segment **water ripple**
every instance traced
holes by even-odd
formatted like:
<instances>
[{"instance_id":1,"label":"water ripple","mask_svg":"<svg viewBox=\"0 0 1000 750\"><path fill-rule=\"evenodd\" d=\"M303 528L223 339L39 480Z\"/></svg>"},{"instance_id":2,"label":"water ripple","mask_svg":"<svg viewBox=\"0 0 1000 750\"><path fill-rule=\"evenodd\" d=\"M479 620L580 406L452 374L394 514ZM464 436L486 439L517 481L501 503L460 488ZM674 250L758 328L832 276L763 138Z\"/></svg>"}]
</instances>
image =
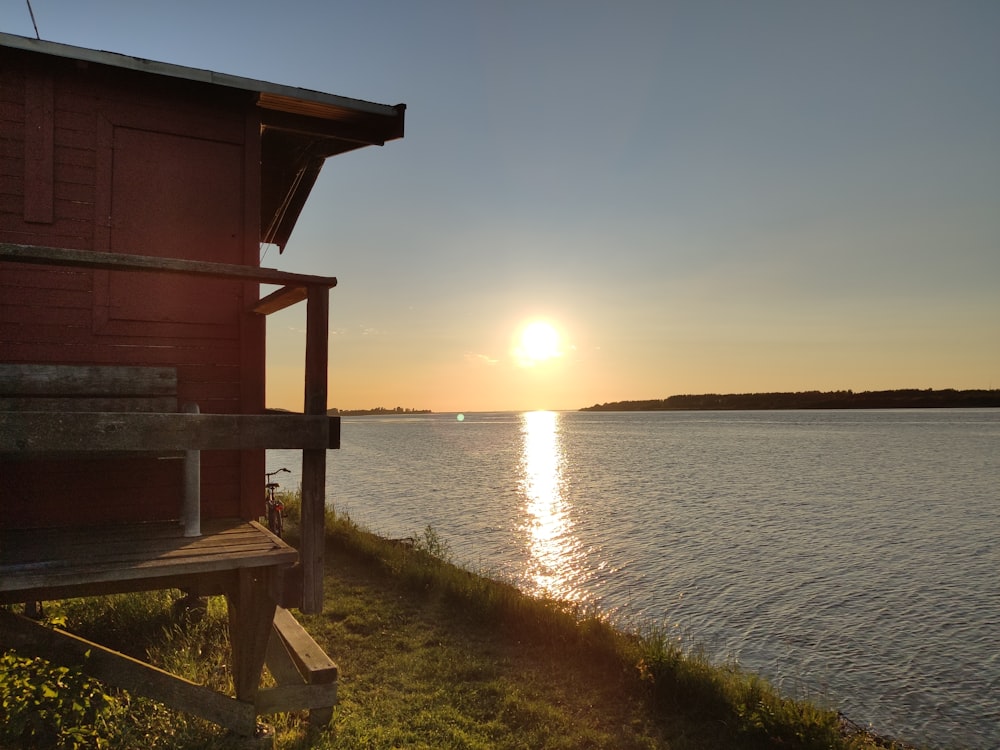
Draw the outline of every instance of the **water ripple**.
<instances>
[{"instance_id":1,"label":"water ripple","mask_svg":"<svg viewBox=\"0 0 1000 750\"><path fill-rule=\"evenodd\" d=\"M627 414L468 415L463 423L448 415L414 418L343 420L343 449L329 456L328 504L382 534L402 537L432 526L459 562L535 591L593 603L625 620L669 623L720 660L734 660L774 681L785 691L842 709L854 720L915 742L982 749L1000 747L1000 591L996 583L1000 518L1000 410L929 410L876 412L762 412ZM274 451L268 464L297 466L295 454Z\"/></svg>"}]
</instances>

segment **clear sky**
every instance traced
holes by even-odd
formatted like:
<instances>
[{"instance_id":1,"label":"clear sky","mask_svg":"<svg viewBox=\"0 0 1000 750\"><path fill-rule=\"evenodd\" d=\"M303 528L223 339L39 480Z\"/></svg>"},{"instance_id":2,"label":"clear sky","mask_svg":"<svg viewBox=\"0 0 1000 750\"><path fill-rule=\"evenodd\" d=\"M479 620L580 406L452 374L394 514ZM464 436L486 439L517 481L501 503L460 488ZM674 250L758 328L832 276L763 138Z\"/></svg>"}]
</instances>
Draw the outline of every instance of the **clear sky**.
<instances>
[{"instance_id":1,"label":"clear sky","mask_svg":"<svg viewBox=\"0 0 1000 750\"><path fill-rule=\"evenodd\" d=\"M904 388L1000 388L1000 2L951 0L770 1L406 0L199 0L30 0L42 38L407 107L406 139L329 160L283 256L270 248L263 265L339 277L332 299L330 405L342 408L403 407L450 411L572 409L605 401L656 398L683 393ZM300 409L305 310L296 308L269 321L269 405ZM0 31L34 37L26 0L0 0ZM521 343L519 330L538 318L554 326Z\"/></svg>"}]
</instances>

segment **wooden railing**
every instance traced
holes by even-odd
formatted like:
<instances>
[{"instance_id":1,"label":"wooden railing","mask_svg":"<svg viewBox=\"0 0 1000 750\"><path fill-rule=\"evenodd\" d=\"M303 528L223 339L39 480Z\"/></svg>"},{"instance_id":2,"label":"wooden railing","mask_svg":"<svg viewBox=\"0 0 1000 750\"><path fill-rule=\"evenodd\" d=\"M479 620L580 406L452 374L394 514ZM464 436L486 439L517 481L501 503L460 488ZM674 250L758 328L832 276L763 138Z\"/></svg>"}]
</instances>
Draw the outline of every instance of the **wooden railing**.
<instances>
[{"instance_id":1,"label":"wooden railing","mask_svg":"<svg viewBox=\"0 0 1000 750\"><path fill-rule=\"evenodd\" d=\"M302 508L300 557L303 573L303 612L315 613L322 610L325 512L326 449L339 447L339 429L332 430L326 413L329 319L329 290L337 284L336 278L286 272L267 268L115 253L98 252L0 242L0 261L44 265L146 273L172 274L277 285L279 289L256 302L252 312L267 315L305 300L307 317L304 386L304 415L235 415L166 413L133 415L109 425L109 417L98 412L69 424L57 424L49 417L34 415L29 426L23 417L7 414L0 417L0 450L10 452L27 449L40 450L93 443L95 433L102 435L103 449L112 449L117 444L135 446L139 435L149 450L233 449L302 447Z\"/></svg>"}]
</instances>

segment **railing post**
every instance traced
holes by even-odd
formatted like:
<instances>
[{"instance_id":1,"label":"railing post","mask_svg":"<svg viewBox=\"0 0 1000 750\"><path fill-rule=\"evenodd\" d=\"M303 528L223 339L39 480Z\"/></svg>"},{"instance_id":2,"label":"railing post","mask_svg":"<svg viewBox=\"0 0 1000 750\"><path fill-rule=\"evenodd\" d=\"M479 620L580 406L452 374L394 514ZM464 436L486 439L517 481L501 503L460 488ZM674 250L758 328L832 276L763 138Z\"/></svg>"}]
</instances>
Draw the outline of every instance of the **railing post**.
<instances>
[{"instance_id":1,"label":"railing post","mask_svg":"<svg viewBox=\"0 0 1000 750\"><path fill-rule=\"evenodd\" d=\"M200 463L200 450L186 450L184 464L184 484L181 520L185 537L197 537L201 535L200 522L200 506L201 502L200 489L201 478ZM182 411L189 414L199 414L200 410L197 404L184 404Z\"/></svg>"},{"instance_id":2,"label":"railing post","mask_svg":"<svg viewBox=\"0 0 1000 750\"><path fill-rule=\"evenodd\" d=\"M325 530L326 450L307 449L302 452L302 496L300 557L303 568L303 598L302 611L306 613L319 613L323 606L323 587ZM327 410L329 303L329 291L327 287L313 285L308 288L305 377L304 412L308 415L325 415Z\"/></svg>"}]
</instances>

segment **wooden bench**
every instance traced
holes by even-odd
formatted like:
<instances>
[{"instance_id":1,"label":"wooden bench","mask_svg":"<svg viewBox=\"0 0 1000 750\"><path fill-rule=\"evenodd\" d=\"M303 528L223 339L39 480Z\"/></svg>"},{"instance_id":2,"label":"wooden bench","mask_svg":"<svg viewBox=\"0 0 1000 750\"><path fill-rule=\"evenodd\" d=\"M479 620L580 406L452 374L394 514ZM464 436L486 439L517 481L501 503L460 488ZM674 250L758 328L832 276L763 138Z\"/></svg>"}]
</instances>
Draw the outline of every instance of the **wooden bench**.
<instances>
[{"instance_id":1,"label":"wooden bench","mask_svg":"<svg viewBox=\"0 0 1000 750\"><path fill-rule=\"evenodd\" d=\"M135 435L138 414L168 414L178 412L177 374L175 368L124 366L77 366L26 364L22 365L0 364L0 438L5 444L6 457L70 456L112 450L111 441L118 441L122 450L134 451L137 445L149 445L149 438ZM200 532L200 451L191 450L172 454L184 461L183 492L179 517L186 536L198 536ZM185 404L184 413L198 413L197 405Z\"/></svg>"},{"instance_id":2,"label":"wooden bench","mask_svg":"<svg viewBox=\"0 0 1000 750\"><path fill-rule=\"evenodd\" d=\"M183 499L177 521L33 529L0 528L0 603L179 587L198 596L225 594L229 609L235 699L217 694L108 649L9 613L3 613L0 645L32 653L86 661L86 669L100 679L195 714L248 736L256 730L256 715L280 711L310 709L315 718L329 720L336 695L336 667L280 603L284 598L286 575L298 560L298 552L253 520L200 518L200 451L275 448L326 449L339 446L339 420L321 415L205 415L177 403L177 374L170 368L0 364L0 463L40 457L79 457L94 453L151 453L183 458ZM279 687L260 690L260 678L266 657L273 667ZM82 653L98 654L97 658L82 659Z\"/></svg>"}]
</instances>

